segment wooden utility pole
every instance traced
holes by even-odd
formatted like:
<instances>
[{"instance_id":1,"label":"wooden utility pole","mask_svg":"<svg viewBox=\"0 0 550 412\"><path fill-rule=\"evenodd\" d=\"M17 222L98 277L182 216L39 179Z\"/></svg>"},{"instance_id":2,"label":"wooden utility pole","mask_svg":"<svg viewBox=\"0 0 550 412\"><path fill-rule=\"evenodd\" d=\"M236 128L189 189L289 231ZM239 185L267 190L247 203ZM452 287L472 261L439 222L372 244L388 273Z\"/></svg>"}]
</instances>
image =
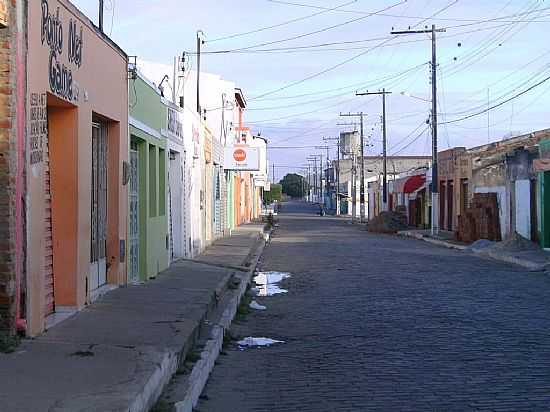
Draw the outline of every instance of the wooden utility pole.
<instances>
[{"instance_id":1,"label":"wooden utility pole","mask_svg":"<svg viewBox=\"0 0 550 412\"><path fill-rule=\"evenodd\" d=\"M435 25L432 25L431 29L420 30L392 31L391 34L399 35L404 34L431 34L432 50L431 72L432 94L432 191L431 226L431 231L432 235L436 235L439 231L439 198L438 165L438 130L437 107L437 60L436 33L441 32L446 32L446 29L437 29Z\"/></svg>"},{"instance_id":2,"label":"wooden utility pole","mask_svg":"<svg viewBox=\"0 0 550 412\"><path fill-rule=\"evenodd\" d=\"M382 95L383 109L382 119L383 127L383 205L382 207L384 211L388 211L387 202L388 195L387 174L387 145L386 122L386 95L391 94L391 92L387 92L384 87L383 91L374 92L356 93L356 96L377 95Z\"/></svg>"},{"instance_id":3,"label":"wooden utility pole","mask_svg":"<svg viewBox=\"0 0 550 412\"><path fill-rule=\"evenodd\" d=\"M99 28L102 33L104 32L104 0L99 0Z\"/></svg>"}]
</instances>

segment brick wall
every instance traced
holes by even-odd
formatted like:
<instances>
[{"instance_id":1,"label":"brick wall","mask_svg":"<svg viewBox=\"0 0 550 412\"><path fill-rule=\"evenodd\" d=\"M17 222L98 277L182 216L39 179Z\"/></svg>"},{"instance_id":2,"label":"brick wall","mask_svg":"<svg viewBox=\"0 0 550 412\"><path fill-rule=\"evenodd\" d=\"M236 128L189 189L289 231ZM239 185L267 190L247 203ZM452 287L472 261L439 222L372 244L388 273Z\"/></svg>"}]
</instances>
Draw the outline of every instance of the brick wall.
<instances>
[{"instance_id":1,"label":"brick wall","mask_svg":"<svg viewBox=\"0 0 550 412\"><path fill-rule=\"evenodd\" d=\"M15 90L14 59L13 52L15 48L12 33L13 27L8 18L7 27L0 28L0 333L6 331L13 332L15 328L15 279L14 209L14 180L11 172L15 161L14 135L15 131ZM4 4L9 15L13 15L13 1L6 1ZM3 10L0 5L0 16Z\"/></svg>"}]
</instances>

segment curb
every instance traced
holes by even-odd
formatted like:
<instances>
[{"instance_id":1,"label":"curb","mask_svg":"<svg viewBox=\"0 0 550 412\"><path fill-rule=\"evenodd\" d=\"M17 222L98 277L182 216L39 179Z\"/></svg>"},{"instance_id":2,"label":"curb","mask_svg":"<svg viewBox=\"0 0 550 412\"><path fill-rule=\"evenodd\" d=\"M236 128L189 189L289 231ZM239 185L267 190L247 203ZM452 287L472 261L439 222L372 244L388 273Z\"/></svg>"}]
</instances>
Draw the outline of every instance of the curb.
<instances>
[{"instance_id":1,"label":"curb","mask_svg":"<svg viewBox=\"0 0 550 412\"><path fill-rule=\"evenodd\" d=\"M474 248L473 252L477 255L484 257L488 257L502 262L513 264L523 267L531 271L545 271L549 265L547 264L538 263L523 259L519 258L515 256L498 254L498 253L491 251L475 250Z\"/></svg>"},{"instance_id":2,"label":"curb","mask_svg":"<svg viewBox=\"0 0 550 412\"><path fill-rule=\"evenodd\" d=\"M442 240L430 238L421 234L415 233L408 231L401 231L397 233L399 236L412 238L425 241L426 242L451 249L462 250L466 250L469 246L455 244Z\"/></svg>"},{"instance_id":3,"label":"curb","mask_svg":"<svg viewBox=\"0 0 550 412\"><path fill-rule=\"evenodd\" d=\"M209 339L200 355L200 359L194 365L189 378L189 386L184 399L174 404L173 411L178 412L192 412L194 407L196 406L212 371L222 348L225 331L231 324L237 312L237 309L244 294L246 293L247 287L250 282L267 243L261 233L259 245L252 249L247 258L251 260L249 270L241 281L237 293L228 304L228 307L224 310L218 323L214 325Z\"/></svg>"},{"instance_id":4,"label":"curb","mask_svg":"<svg viewBox=\"0 0 550 412\"><path fill-rule=\"evenodd\" d=\"M550 265L548 264L538 263L534 262L514 256L502 254L492 251L490 251L471 249L474 254L481 257L487 257L501 262L508 263L520 266L532 271L544 271L548 269ZM435 239L419 234L408 231L397 232L399 236L412 238L420 240L439 246L464 251L469 249L469 246L453 244L442 240Z\"/></svg>"}]
</instances>

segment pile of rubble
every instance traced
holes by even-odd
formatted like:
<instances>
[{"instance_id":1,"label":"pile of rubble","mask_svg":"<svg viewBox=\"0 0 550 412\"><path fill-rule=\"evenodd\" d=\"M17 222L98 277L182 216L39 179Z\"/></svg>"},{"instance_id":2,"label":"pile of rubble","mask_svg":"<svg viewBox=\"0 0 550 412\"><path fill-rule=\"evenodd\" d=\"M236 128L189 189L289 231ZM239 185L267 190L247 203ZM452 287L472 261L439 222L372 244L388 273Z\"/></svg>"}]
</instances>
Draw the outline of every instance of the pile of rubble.
<instances>
[{"instance_id":1,"label":"pile of rubble","mask_svg":"<svg viewBox=\"0 0 550 412\"><path fill-rule=\"evenodd\" d=\"M405 214L396 212L382 212L382 213L369 221L367 226L367 230L371 232L379 233L383 233L394 234L400 231L408 229L407 218Z\"/></svg>"}]
</instances>

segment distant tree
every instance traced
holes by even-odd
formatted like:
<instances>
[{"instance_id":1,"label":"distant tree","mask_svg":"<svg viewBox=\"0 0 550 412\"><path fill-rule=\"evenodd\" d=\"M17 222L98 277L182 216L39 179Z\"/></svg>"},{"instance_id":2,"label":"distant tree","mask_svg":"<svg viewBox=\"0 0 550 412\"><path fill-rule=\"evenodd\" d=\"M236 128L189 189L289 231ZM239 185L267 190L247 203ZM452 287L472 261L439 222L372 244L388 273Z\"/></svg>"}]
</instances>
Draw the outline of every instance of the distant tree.
<instances>
[{"instance_id":1,"label":"distant tree","mask_svg":"<svg viewBox=\"0 0 550 412\"><path fill-rule=\"evenodd\" d=\"M294 198L304 197L307 190L307 184L305 181L303 176L294 173L290 173L285 176L280 182L282 189L283 193Z\"/></svg>"},{"instance_id":2,"label":"distant tree","mask_svg":"<svg viewBox=\"0 0 550 412\"><path fill-rule=\"evenodd\" d=\"M264 203L266 204L270 204L274 202L275 200L279 202L281 201L282 197L282 186L279 184L271 184L271 186L270 191L264 191Z\"/></svg>"}]
</instances>

